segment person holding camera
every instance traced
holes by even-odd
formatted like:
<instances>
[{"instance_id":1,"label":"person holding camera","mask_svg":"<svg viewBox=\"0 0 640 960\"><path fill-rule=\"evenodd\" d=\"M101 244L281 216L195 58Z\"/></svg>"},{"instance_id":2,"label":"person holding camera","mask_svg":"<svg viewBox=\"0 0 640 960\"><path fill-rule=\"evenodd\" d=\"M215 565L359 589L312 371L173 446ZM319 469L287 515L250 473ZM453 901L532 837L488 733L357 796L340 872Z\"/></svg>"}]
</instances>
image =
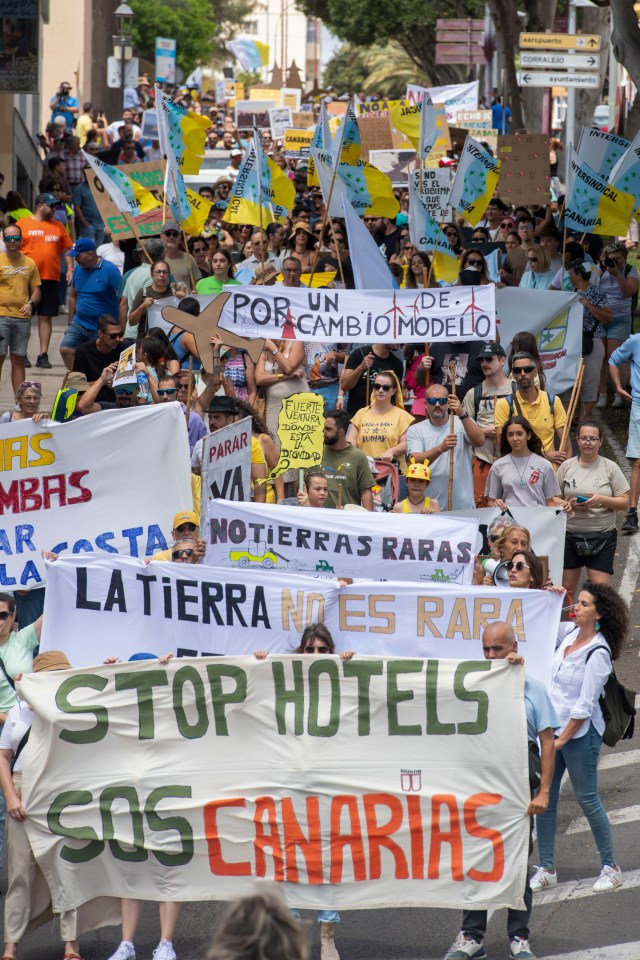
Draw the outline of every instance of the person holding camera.
<instances>
[{"instance_id":1,"label":"person holding camera","mask_svg":"<svg viewBox=\"0 0 640 960\"><path fill-rule=\"evenodd\" d=\"M597 408L602 410L607 404L607 364L613 352L623 344L631 334L633 310L636 304L640 281L636 268L627 264L628 251L623 243L614 242L606 246L602 253L598 267L591 279L591 284L607 295L608 304L613 310L613 319L607 327L605 340L606 358L601 370ZM613 407L625 407L625 399L618 393L613 402Z\"/></svg>"},{"instance_id":2,"label":"person holding camera","mask_svg":"<svg viewBox=\"0 0 640 960\"><path fill-rule=\"evenodd\" d=\"M70 95L71 87L68 82L62 82L55 95L51 98L49 106L52 111L51 118L51 122L55 122L56 117L63 117L67 131L72 131L74 123L74 116L80 113L79 101L74 97Z\"/></svg>"}]
</instances>

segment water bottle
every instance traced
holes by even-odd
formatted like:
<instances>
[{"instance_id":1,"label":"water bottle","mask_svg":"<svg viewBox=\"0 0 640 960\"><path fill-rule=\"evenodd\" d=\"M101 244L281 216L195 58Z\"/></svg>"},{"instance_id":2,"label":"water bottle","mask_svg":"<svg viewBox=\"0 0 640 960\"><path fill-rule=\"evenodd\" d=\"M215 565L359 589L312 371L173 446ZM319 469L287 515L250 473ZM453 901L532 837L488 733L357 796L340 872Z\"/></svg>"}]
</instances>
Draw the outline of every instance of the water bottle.
<instances>
[{"instance_id":1,"label":"water bottle","mask_svg":"<svg viewBox=\"0 0 640 960\"><path fill-rule=\"evenodd\" d=\"M148 375L143 371L137 372L138 396L141 399L147 400L150 393Z\"/></svg>"}]
</instances>

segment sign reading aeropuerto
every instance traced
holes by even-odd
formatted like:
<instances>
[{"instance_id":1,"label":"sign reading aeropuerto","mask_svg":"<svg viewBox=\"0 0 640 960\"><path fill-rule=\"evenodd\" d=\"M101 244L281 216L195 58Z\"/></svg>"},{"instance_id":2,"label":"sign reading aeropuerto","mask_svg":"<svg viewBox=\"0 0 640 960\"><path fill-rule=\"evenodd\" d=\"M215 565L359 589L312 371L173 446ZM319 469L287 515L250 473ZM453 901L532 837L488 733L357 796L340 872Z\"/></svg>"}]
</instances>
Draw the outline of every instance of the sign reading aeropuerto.
<instances>
[{"instance_id":1,"label":"sign reading aeropuerto","mask_svg":"<svg viewBox=\"0 0 640 960\"><path fill-rule=\"evenodd\" d=\"M25 823L32 849L50 886L55 912L71 909L100 894L149 900L225 900L254 892L256 879L281 882L289 904L305 908L446 907L522 907L529 837L527 744L522 669L503 662L406 659L292 656L257 661L252 657L128 664L26 675L18 689L35 713L24 774L23 801L30 814Z\"/></svg>"}]
</instances>

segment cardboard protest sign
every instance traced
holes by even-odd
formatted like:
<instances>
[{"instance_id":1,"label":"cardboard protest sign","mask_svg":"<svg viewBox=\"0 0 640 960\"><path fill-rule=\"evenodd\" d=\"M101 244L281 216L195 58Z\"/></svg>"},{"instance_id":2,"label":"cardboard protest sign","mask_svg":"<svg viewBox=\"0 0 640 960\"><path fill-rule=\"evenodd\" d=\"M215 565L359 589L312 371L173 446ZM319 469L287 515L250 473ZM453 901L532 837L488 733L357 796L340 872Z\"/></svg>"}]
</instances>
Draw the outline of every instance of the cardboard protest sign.
<instances>
[{"instance_id":1,"label":"cardboard protest sign","mask_svg":"<svg viewBox=\"0 0 640 960\"><path fill-rule=\"evenodd\" d=\"M75 557L65 557L47 566L47 585L41 650L63 649L73 665L88 666L112 654L125 661L139 649L159 654L171 649L179 656L249 654L258 649L284 653L294 650L306 625L323 621L332 634L338 650L353 650L365 654L436 658L483 659L481 637L486 625L501 619L512 625L529 674L545 683L549 681L563 598L547 590L518 590L507 587L468 586L441 582L362 581L348 586L287 572L285 576L268 575L263 567L223 568L155 562L150 565L129 557ZM401 563L404 537L386 545L391 569ZM266 544L273 554L284 553L284 543ZM227 531L230 545L236 533L235 526ZM127 630L119 629L126 608Z\"/></svg>"},{"instance_id":2,"label":"cardboard protest sign","mask_svg":"<svg viewBox=\"0 0 640 960\"><path fill-rule=\"evenodd\" d=\"M440 224L447 216L447 202L450 190L451 180L451 173L449 168L437 169L424 168L421 172L417 170L412 171L410 175L413 179L417 190L421 199L431 216Z\"/></svg>"},{"instance_id":3,"label":"cardboard protest sign","mask_svg":"<svg viewBox=\"0 0 640 960\"><path fill-rule=\"evenodd\" d=\"M138 237L158 236L161 232L163 219L163 208L159 207L136 217L125 217L111 199L93 170L87 168L87 181L107 231L111 234L114 241ZM165 160L142 163L119 165L119 169L153 194L161 202L164 194Z\"/></svg>"},{"instance_id":4,"label":"cardboard protest sign","mask_svg":"<svg viewBox=\"0 0 640 960\"><path fill-rule=\"evenodd\" d=\"M283 148L285 156L292 159L308 159L310 147L314 136L314 130L294 129L286 129L284 132L284 139Z\"/></svg>"},{"instance_id":5,"label":"cardboard protest sign","mask_svg":"<svg viewBox=\"0 0 640 960\"><path fill-rule=\"evenodd\" d=\"M184 416L177 404L160 404L141 409L108 411L64 423L24 420L1 426L0 437L4 467L0 486L3 520L0 532L0 587L27 590L43 583L46 568L40 551L83 553L129 554L144 557L166 548L175 510L191 507L188 442Z\"/></svg>"},{"instance_id":6,"label":"cardboard protest sign","mask_svg":"<svg viewBox=\"0 0 640 960\"><path fill-rule=\"evenodd\" d=\"M290 107L292 111L300 111L302 91L297 88L281 88L281 105L284 107Z\"/></svg>"},{"instance_id":7,"label":"cardboard protest sign","mask_svg":"<svg viewBox=\"0 0 640 960\"><path fill-rule=\"evenodd\" d=\"M136 360L136 345L135 343L121 352L112 385L114 389L119 386L130 385L137 384L137 377L135 368Z\"/></svg>"},{"instance_id":8,"label":"cardboard protest sign","mask_svg":"<svg viewBox=\"0 0 640 960\"><path fill-rule=\"evenodd\" d=\"M271 108L269 112L271 133L274 140L280 140L284 138L286 130L292 125L292 112L290 107L286 106L284 107Z\"/></svg>"},{"instance_id":9,"label":"cardboard protest sign","mask_svg":"<svg viewBox=\"0 0 640 960\"><path fill-rule=\"evenodd\" d=\"M517 134L498 137L497 156L501 161L500 180L500 196L513 205L525 204L546 205L549 201L549 136L545 134Z\"/></svg>"},{"instance_id":10,"label":"cardboard protest sign","mask_svg":"<svg viewBox=\"0 0 640 960\"><path fill-rule=\"evenodd\" d=\"M410 289L353 291L349 290L314 290L301 288L229 287L229 298L221 308L219 324L224 329L248 338L265 337L327 343L334 342L369 343L374 341L411 343L444 342L459 339L495 340L495 289L493 285L484 286L439 288L415 291Z\"/></svg>"},{"instance_id":11,"label":"cardboard protest sign","mask_svg":"<svg viewBox=\"0 0 640 960\"><path fill-rule=\"evenodd\" d=\"M268 479L273 480L291 468L303 470L320 465L322 461L324 417L324 398L308 391L283 399L279 416L277 433L280 447L280 454L277 464L269 474Z\"/></svg>"},{"instance_id":12,"label":"cardboard protest sign","mask_svg":"<svg viewBox=\"0 0 640 960\"><path fill-rule=\"evenodd\" d=\"M248 96L250 101L273 101L273 107L280 107L282 102L281 95L281 90L277 88L258 86L248 86Z\"/></svg>"},{"instance_id":13,"label":"cardboard protest sign","mask_svg":"<svg viewBox=\"0 0 640 960\"><path fill-rule=\"evenodd\" d=\"M269 129L270 125L269 110L278 106L274 99L258 101L237 100L234 109L236 126L238 130L246 130L253 131L254 124L260 129Z\"/></svg>"},{"instance_id":14,"label":"cardboard protest sign","mask_svg":"<svg viewBox=\"0 0 640 960\"><path fill-rule=\"evenodd\" d=\"M309 508L302 511L297 506L271 505L266 511L263 504L243 503L216 500L210 502L205 537L207 543L206 564L217 567L259 567L279 576L286 576L290 571L321 578L356 577L469 584L472 580L478 529L475 519L453 520L447 515L413 516L373 512L368 518L364 535L362 518L357 512Z\"/></svg>"},{"instance_id":15,"label":"cardboard protest sign","mask_svg":"<svg viewBox=\"0 0 640 960\"><path fill-rule=\"evenodd\" d=\"M412 148L405 150L376 150L370 151L370 162L378 169L390 177L393 187L407 187L408 178L416 163L416 150Z\"/></svg>"},{"instance_id":16,"label":"cardboard protest sign","mask_svg":"<svg viewBox=\"0 0 640 960\"><path fill-rule=\"evenodd\" d=\"M208 499L222 497L230 501L239 501L250 500L252 491L251 478L251 418L245 418L218 430L204 438L202 464L202 495L203 505L201 516L206 517L206 503Z\"/></svg>"},{"instance_id":17,"label":"cardboard protest sign","mask_svg":"<svg viewBox=\"0 0 640 960\"><path fill-rule=\"evenodd\" d=\"M292 111L292 123L295 128L300 129L310 129L314 130L315 126L312 113L305 111Z\"/></svg>"},{"instance_id":18,"label":"cardboard protest sign","mask_svg":"<svg viewBox=\"0 0 640 960\"><path fill-rule=\"evenodd\" d=\"M19 696L34 706L34 716L25 768L23 801L29 812L25 825L32 850L49 883L55 912L72 909L97 896L132 894L143 900L227 900L254 893L259 880L275 881L291 907L340 910L398 906L466 908L522 907L529 841L528 757L523 669L498 660L478 662L405 660L379 657L343 662L333 657L296 655L259 661L250 656L171 662L166 666L142 662L25 675L18 687Z\"/></svg>"},{"instance_id":19,"label":"cardboard protest sign","mask_svg":"<svg viewBox=\"0 0 640 960\"><path fill-rule=\"evenodd\" d=\"M370 151L384 149L382 150L392 149L394 145L391 121L387 115L378 115L372 114L363 116L358 119L361 141L361 158L370 161Z\"/></svg>"}]
</instances>

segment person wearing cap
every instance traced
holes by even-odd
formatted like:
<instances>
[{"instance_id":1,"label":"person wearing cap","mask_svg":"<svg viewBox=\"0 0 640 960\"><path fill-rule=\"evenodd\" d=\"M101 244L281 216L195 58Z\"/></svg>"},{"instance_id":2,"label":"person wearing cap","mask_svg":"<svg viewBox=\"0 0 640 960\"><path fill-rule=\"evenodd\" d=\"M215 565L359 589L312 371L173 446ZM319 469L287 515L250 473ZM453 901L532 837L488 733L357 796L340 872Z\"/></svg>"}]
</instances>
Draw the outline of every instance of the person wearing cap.
<instances>
[{"instance_id":1,"label":"person wearing cap","mask_svg":"<svg viewBox=\"0 0 640 960\"><path fill-rule=\"evenodd\" d=\"M256 271L264 265L268 263L280 270L281 266L281 258L268 249L268 239L264 230L257 228L253 230L251 237L252 254L238 265L238 269L249 269L254 276Z\"/></svg>"},{"instance_id":2,"label":"person wearing cap","mask_svg":"<svg viewBox=\"0 0 640 960\"><path fill-rule=\"evenodd\" d=\"M6 252L0 254L0 372L9 349L11 362L11 376L13 391L17 392L25 377L25 360L30 334L31 318L40 299L41 280L35 262L21 253L22 237L21 228L16 224L10 224L4 227L3 236Z\"/></svg>"},{"instance_id":3,"label":"person wearing cap","mask_svg":"<svg viewBox=\"0 0 640 960\"><path fill-rule=\"evenodd\" d=\"M76 264L72 277L72 285L69 291L69 316L72 318L61 342L60 353L68 371L73 369L75 353L79 346L92 340L98 331L98 320L101 315L108 314L115 317L119 314L118 293L122 278L117 267L97 255L95 241L87 237L80 237L73 245L68 255L76 259Z\"/></svg>"},{"instance_id":4,"label":"person wearing cap","mask_svg":"<svg viewBox=\"0 0 640 960\"><path fill-rule=\"evenodd\" d=\"M189 292L193 292L201 275L198 265L192 255L181 250L180 245L181 234L179 226L175 220L166 220L162 228L161 237L164 247L164 254L170 266L171 273L175 278L176 282L180 282L186 285Z\"/></svg>"},{"instance_id":5,"label":"person wearing cap","mask_svg":"<svg viewBox=\"0 0 640 960\"><path fill-rule=\"evenodd\" d=\"M35 262L41 281L41 295L35 311L38 315L39 351L36 366L47 369L51 369L48 352L52 329L52 317L59 315L60 296L61 258L66 257L66 281L70 282L73 272L73 260L68 257L72 242L66 230L61 223L54 218L54 210L57 200L55 195L47 193L37 195L35 202L35 211L33 216L21 218L18 222L22 235L21 253Z\"/></svg>"},{"instance_id":6,"label":"person wearing cap","mask_svg":"<svg viewBox=\"0 0 640 960\"><path fill-rule=\"evenodd\" d=\"M33 854L25 827L28 812L22 802L22 777L26 752L33 719L32 708L24 701L18 701L8 712L0 737L0 783L7 807L8 888L5 900L4 923L5 939L3 960L15 960L18 946L26 933L54 919L48 883ZM84 932L120 922L119 899L110 897L98 897L73 910L60 913L60 932L64 945L64 960L80 960L79 935ZM52 650L40 654L19 673L33 672L37 673L73 669L63 651Z\"/></svg>"},{"instance_id":7,"label":"person wearing cap","mask_svg":"<svg viewBox=\"0 0 640 960\"><path fill-rule=\"evenodd\" d=\"M83 373L90 385L100 379L104 368L118 362L122 348L122 333L119 320L114 316L107 314L102 314L98 320L97 338L79 346L75 353L72 371ZM104 401L111 403L115 402L115 394L112 388L103 383L96 398L97 402Z\"/></svg>"},{"instance_id":8,"label":"person wearing cap","mask_svg":"<svg viewBox=\"0 0 640 960\"><path fill-rule=\"evenodd\" d=\"M222 172L225 178L231 179L235 183L236 178L237 178L243 155L243 150L237 147L236 147L231 150L229 158L229 165Z\"/></svg>"},{"instance_id":9,"label":"person wearing cap","mask_svg":"<svg viewBox=\"0 0 640 960\"><path fill-rule=\"evenodd\" d=\"M200 521L196 512L191 510L183 510L177 512L173 519L173 526L171 531L171 535L174 546L183 541L190 541L193 547L199 540L199 533ZM172 561L172 547L165 550L157 551L150 559L154 561ZM204 541L199 542L204 546Z\"/></svg>"},{"instance_id":10,"label":"person wearing cap","mask_svg":"<svg viewBox=\"0 0 640 960\"><path fill-rule=\"evenodd\" d=\"M430 482L430 472L427 461L418 464L412 459L406 471L405 476L408 494L407 498L394 504L392 512L401 513L429 514L441 511L438 501L433 498L426 497L425 494Z\"/></svg>"},{"instance_id":11,"label":"person wearing cap","mask_svg":"<svg viewBox=\"0 0 640 960\"><path fill-rule=\"evenodd\" d=\"M491 466L499 455L496 443L495 412L496 398L510 396L513 384L504 374L506 354L500 343L493 342L483 344L477 358L484 375L484 380L467 391L463 399L463 409L474 420L483 431L485 439L481 446L474 448L473 477L475 503L477 507L487 507L488 503L485 493L486 482Z\"/></svg>"},{"instance_id":12,"label":"person wearing cap","mask_svg":"<svg viewBox=\"0 0 640 960\"><path fill-rule=\"evenodd\" d=\"M209 430L213 434L234 422L236 418L237 409L234 398L225 396L214 396L207 411ZM257 482L266 477L266 464L265 457L258 439L252 435L251 440L251 476L253 487L253 501L258 502L266 502L266 484ZM201 475L204 444L204 438L196 443L193 449L191 460L192 471L196 474Z\"/></svg>"},{"instance_id":13,"label":"person wearing cap","mask_svg":"<svg viewBox=\"0 0 640 960\"><path fill-rule=\"evenodd\" d=\"M106 367L98 380L89 385L84 374L76 373L70 373L67 378L66 384L74 384L78 394L76 410L70 419L109 409L129 409L139 404L139 387L137 383L120 383L113 387L113 382L117 367L117 361ZM95 400L105 386L114 389L115 403ZM146 405L146 398L142 403Z\"/></svg>"}]
</instances>

